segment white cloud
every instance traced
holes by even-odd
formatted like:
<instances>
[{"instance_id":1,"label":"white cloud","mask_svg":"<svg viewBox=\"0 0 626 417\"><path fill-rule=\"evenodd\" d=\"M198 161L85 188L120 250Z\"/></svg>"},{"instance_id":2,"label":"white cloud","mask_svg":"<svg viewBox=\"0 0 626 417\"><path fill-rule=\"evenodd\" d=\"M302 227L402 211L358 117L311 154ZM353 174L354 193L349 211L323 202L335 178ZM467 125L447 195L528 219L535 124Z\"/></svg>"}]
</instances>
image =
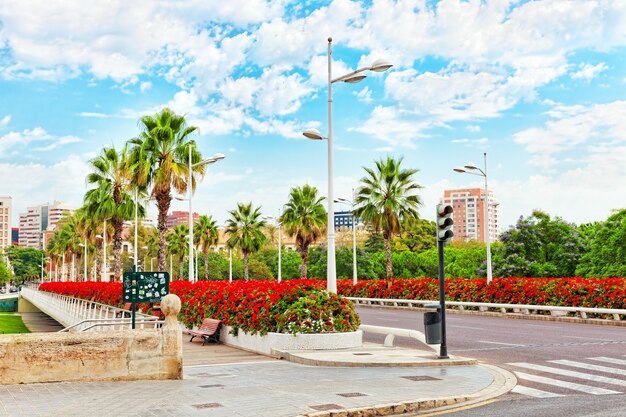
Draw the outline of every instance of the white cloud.
<instances>
[{"instance_id":1,"label":"white cloud","mask_svg":"<svg viewBox=\"0 0 626 417\"><path fill-rule=\"evenodd\" d=\"M608 67L604 62L594 65L587 63L580 64L577 71L571 74L571 79L576 80L581 79L588 82L594 78L601 73L607 70Z\"/></svg>"},{"instance_id":2,"label":"white cloud","mask_svg":"<svg viewBox=\"0 0 626 417\"><path fill-rule=\"evenodd\" d=\"M45 151L53 149L66 144L78 142L81 140L77 137L71 136L56 137L50 134L40 127L37 127L33 129L26 129L20 132L14 131L8 133L0 137L0 155L7 155L11 152L17 151L18 148L26 148L31 144L40 143L45 146L33 148L37 151Z\"/></svg>"},{"instance_id":3,"label":"white cloud","mask_svg":"<svg viewBox=\"0 0 626 417\"><path fill-rule=\"evenodd\" d=\"M357 97L357 99L360 101L364 103L371 103L373 100L372 96L372 92L367 86L360 91L352 93Z\"/></svg>"},{"instance_id":4,"label":"white cloud","mask_svg":"<svg viewBox=\"0 0 626 417\"><path fill-rule=\"evenodd\" d=\"M150 82L141 82L140 85L140 91L143 92L150 90L152 87L152 83Z\"/></svg>"},{"instance_id":5,"label":"white cloud","mask_svg":"<svg viewBox=\"0 0 626 417\"><path fill-rule=\"evenodd\" d=\"M105 118L110 116L108 115L103 113L95 112L81 112L80 111L79 116L83 117L100 118Z\"/></svg>"},{"instance_id":6,"label":"white cloud","mask_svg":"<svg viewBox=\"0 0 626 417\"><path fill-rule=\"evenodd\" d=\"M11 115L7 115L0 119L0 127L5 127L10 123L11 119Z\"/></svg>"}]
</instances>

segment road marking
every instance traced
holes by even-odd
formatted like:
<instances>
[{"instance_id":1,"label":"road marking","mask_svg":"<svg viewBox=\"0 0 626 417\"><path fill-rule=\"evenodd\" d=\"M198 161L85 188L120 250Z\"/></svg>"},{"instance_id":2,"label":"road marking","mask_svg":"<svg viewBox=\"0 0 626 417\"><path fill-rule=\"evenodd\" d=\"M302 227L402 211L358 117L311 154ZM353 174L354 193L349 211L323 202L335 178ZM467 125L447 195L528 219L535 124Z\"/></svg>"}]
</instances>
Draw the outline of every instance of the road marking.
<instances>
[{"instance_id":1,"label":"road marking","mask_svg":"<svg viewBox=\"0 0 626 417\"><path fill-rule=\"evenodd\" d=\"M468 326L452 325L449 327L456 328L470 329L475 330L485 330L484 328L472 327Z\"/></svg>"},{"instance_id":2,"label":"road marking","mask_svg":"<svg viewBox=\"0 0 626 417\"><path fill-rule=\"evenodd\" d=\"M574 367L597 371L607 373L609 373L626 376L626 370L621 369L602 366L589 364L585 363L567 360L553 360L548 362Z\"/></svg>"},{"instance_id":3,"label":"road marking","mask_svg":"<svg viewBox=\"0 0 626 417\"><path fill-rule=\"evenodd\" d=\"M541 365L529 363L509 363L509 365L530 369L542 372L551 373L559 375L566 376L598 382L626 387L626 381L617 379L573 371L549 367Z\"/></svg>"},{"instance_id":4,"label":"road marking","mask_svg":"<svg viewBox=\"0 0 626 417\"><path fill-rule=\"evenodd\" d=\"M524 380L546 384L569 389L586 393L597 395L618 394L619 392L601 388L559 380L535 375L527 374L523 372L516 372L515 373L519 378Z\"/></svg>"},{"instance_id":5,"label":"road marking","mask_svg":"<svg viewBox=\"0 0 626 417\"><path fill-rule=\"evenodd\" d=\"M607 362L612 364L625 365L626 365L626 360L619 359L615 358L601 357L594 357L590 358L586 358L588 359L596 361Z\"/></svg>"},{"instance_id":6,"label":"road marking","mask_svg":"<svg viewBox=\"0 0 626 417\"><path fill-rule=\"evenodd\" d=\"M601 339L593 337L574 336L562 336L560 337L566 338L581 339L585 339L598 341L602 341L611 342L615 340L610 339Z\"/></svg>"},{"instance_id":7,"label":"road marking","mask_svg":"<svg viewBox=\"0 0 626 417\"><path fill-rule=\"evenodd\" d=\"M484 343L501 345L514 346L524 346L526 345L520 344L515 344L499 342L485 341L477 341L480 343Z\"/></svg>"},{"instance_id":8,"label":"road marking","mask_svg":"<svg viewBox=\"0 0 626 417\"><path fill-rule=\"evenodd\" d=\"M517 385L513 388L512 392L537 398L545 398L562 397L562 395L536 389L527 387L521 385Z\"/></svg>"}]
</instances>

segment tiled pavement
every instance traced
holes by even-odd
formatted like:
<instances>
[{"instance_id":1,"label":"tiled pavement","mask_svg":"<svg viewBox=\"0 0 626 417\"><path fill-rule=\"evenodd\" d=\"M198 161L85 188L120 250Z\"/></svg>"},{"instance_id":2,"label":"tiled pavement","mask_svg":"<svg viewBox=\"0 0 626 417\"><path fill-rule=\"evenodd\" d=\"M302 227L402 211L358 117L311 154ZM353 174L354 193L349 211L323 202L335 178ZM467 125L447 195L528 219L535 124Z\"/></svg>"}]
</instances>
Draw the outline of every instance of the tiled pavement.
<instances>
[{"instance_id":1,"label":"tiled pavement","mask_svg":"<svg viewBox=\"0 0 626 417\"><path fill-rule=\"evenodd\" d=\"M0 416L183 416L255 416L280 417L314 413L328 408L330 404L340 408L366 407L384 404L435 398L472 395L489 386L495 378L488 368L476 365L409 368L380 368L307 366L283 361L261 361L255 362L190 366L185 367L183 381L149 381L33 384L23 385L0 385Z\"/></svg>"}]
</instances>

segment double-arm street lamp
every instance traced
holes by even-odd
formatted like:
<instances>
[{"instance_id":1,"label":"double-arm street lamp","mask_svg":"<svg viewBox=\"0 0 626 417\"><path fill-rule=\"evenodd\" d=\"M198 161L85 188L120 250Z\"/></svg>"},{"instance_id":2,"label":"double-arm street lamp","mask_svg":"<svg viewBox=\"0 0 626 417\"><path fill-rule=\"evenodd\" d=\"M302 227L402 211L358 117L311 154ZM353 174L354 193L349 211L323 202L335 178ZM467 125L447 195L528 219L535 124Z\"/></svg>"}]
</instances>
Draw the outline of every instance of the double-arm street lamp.
<instances>
[{"instance_id":1,"label":"double-arm street lamp","mask_svg":"<svg viewBox=\"0 0 626 417\"><path fill-rule=\"evenodd\" d=\"M217 153L202 161L192 164L192 148L191 144L189 147L188 172L188 182L187 187L188 191L189 211L189 263L188 267L189 273L189 282L195 282L194 271L194 260L193 251L194 247L193 242L193 223L192 200L192 176L193 168L199 166L213 164L225 158L225 154Z\"/></svg>"},{"instance_id":2,"label":"double-arm street lamp","mask_svg":"<svg viewBox=\"0 0 626 417\"><path fill-rule=\"evenodd\" d=\"M363 67L356 70L333 79L332 76L332 38L328 37L328 44L327 56L328 64L328 134L327 138L328 146L328 207L327 234L328 238L327 261L327 291L337 294L336 275L335 244L334 225L333 197L332 156L332 84L336 82L356 83L361 81L366 78L365 71L384 72L393 66L386 60L376 59L371 66ZM321 140L325 137L316 129L308 129L302 133L307 138L315 140Z\"/></svg>"},{"instance_id":3,"label":"double-arm street lamp","mask_svg":"<svg viewBox=\"0 0 626 417\"><path fill-rule=\"evenodd\" d=\"M453 168L455 172L471 174L484 177L485 185L484 205L485 217L484 225L485 235L487 266L487 282L489 285L492 281L492 270L490 244L490 217L488 184L487 171L487 155L485 151L484 156L484 170L471 163L466 164L464 167Z\"/></svg>"},{"instance_id":4,"label":"double-arm street lamp","mask_svg":"<svg viewBox=\"0 0 626 417\"><path fill-rule=\"evenodd\" d=\"M344 198L337 198L334 202L349 204L352 210L352 218L353 240L353 285L357 285L357 271L356 248L356 218L354 214L354 202ZM354 188L353 190L353 199L354 197Z\"/></svg>"}]
</instances>

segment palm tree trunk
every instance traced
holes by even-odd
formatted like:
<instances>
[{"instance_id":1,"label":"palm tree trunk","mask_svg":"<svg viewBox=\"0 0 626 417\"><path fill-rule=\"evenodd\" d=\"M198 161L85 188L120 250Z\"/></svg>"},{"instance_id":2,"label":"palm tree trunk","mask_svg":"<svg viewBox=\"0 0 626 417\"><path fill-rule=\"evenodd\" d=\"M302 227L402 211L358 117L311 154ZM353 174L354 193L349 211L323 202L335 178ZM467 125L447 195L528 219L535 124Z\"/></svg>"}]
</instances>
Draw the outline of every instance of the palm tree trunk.
<instances>
[{"instance_id":1,"label":"palm tree trunk","mask_svg":"<svg viewBox=\"0 0 626 417\"><path fill-rule=\"evenodd\" d=\"M113 219L112 222L114 230L113 241L114 268L114 276L115 282L121 282L122 270L121 259L122 241L123 221L119 219Z\"/></svg>"},{"instance_id":2,"label":"palm tree trunk","mask_svg":"<svg viewBox=\"0 0 626 417\"><path fill-rule=\"evenodd\" d=\"M97 281L101 281L101 261L100 263L101 257L101 246L98 245L96 248L96 256L94 261L95 263L95 274L94 281L99 282Z\"/></svg>"},{"instance_id":3,"label":"palm tree trunk","mask_svg":"<svg viewBox=\"0 0 626 417\"><path fill-rule=\"evenodd\" d=\"M308 262L308 247L304 248L301 248L301 276L303 279L307 279L308 275L308 266L307 268Z\"/></svg>"},{"instance_id":4,"label":"palm tree trunk","mask_svg":"<svg viewBox=\"0 0 626 417\"><path fill-rule=\"evenodd\" d=\"M184 260L184 256L182 256L180 257L179 266L179 278L177 279L181 280L183 279L183 275L184 269L183 270Z\"/></svg>"},{"instance_id":5,"label":"palm tree trunk","mask_svg":"<svg viewBox=\"0 0 626 417\"><path fill-rule=\"evenodd\" d=\"M204 253L204 271L205 279L208 280L208 250L205 250Z\"/></svg>"},{"instance_id":6,"label":"palm tree trunk","mask_svg":"<svg viewBox=\"0 0 626 417\"><path fill-rule=\"evenodd\" d=\"M391 234L384 234L384 241L386 260L386 270L388 285L391 286L391 282L393 278L392 264L391 251Z\"/></svg>"},{"instance_id":7,"label":"palm tree trunk","mask_svg":"<svg viewBox=\"0 0 626 417\"><path fill-rule=\"evenodd\" d=\"M166 238L165 238L167 230L167 214L169 210L171 201L171 197L168 189L168 193L160 193L156 195L158 211L158 223L157 228L159 232L158 264L159 271L166 271Z\"/></svg>"},{"instance_id":8,"label":"palm tree trunk","mask_svg":"<svg viewBox=\"0 0 626 417\"><path fill-rule=\"evenodd\" d=\"M249 277L248 272L248 254L247 252L243 252L244 273L244 279L247 283Z\"/></svg>"}]
</instances>

